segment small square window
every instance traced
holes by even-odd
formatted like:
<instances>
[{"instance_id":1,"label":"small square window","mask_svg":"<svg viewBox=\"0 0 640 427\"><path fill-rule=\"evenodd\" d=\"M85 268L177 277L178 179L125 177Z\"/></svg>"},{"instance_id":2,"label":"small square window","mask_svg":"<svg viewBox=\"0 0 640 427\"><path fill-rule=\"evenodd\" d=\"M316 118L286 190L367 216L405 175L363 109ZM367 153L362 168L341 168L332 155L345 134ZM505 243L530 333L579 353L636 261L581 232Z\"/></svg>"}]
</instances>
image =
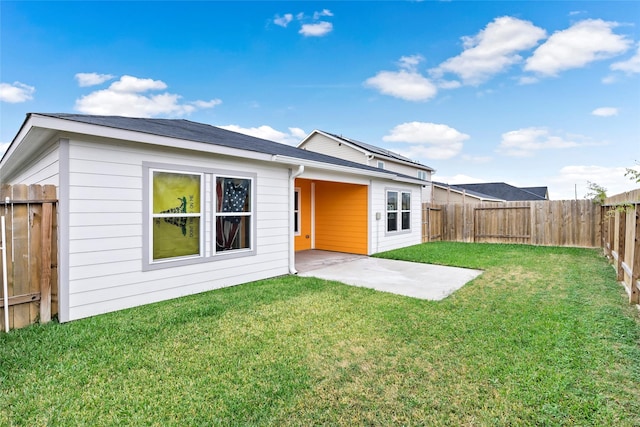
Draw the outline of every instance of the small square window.
<instances>
[{"instance_id":1,"label":"small square window","mask_svg":"<svg viewBox=\"0 0 640 427\"><path fill-rule=\"evenodd\" d=\"M294 234L296 235L300 235L300 190L299 188L295 188L294 193Z\"/></svg>"},{"instance_id":2,"label":"small square window","mask_svg":"<svg viewBox=\"0 0 640 427\"><path fill-rule=\"evenodd\" d=\"M387 232L405 231L411 229L411 193L402 191L387 191L387 208L386 212L387 218Z\"/></svg>"}]
</instances>

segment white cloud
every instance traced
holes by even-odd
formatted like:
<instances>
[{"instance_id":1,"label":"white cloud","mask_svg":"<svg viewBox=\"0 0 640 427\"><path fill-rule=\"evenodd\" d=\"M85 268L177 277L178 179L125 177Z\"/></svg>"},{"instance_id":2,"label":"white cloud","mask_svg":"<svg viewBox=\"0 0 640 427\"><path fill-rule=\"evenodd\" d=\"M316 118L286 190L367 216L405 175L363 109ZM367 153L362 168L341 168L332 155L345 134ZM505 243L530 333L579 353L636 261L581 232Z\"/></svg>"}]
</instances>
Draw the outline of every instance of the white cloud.
<instances>
[{"instance_id":1,"label":"white cloud","mask_svg":"<svg viewBox=\"0 0 640 427\"><path fill-rule=\"evenodd\" d=\"M417 66L424 58L419 55L401 57L398 64L401 70L397 71L381 71L373 77L369 78L365 81L365 85L376 89L383 94L410 101L425 101L434 97L437 93L437 87L428 79L416 71Z\"/></svg>"},{"instance_id":2,"label":"white cloud","mask_svg":"<svg viewBox=\"0 0 640 427\"><path fill-rule=\"evenodd\" d=\"M610 107L602 107L594 109L591 113L591 114L595 116L605 117L614 116L618 114L618 108Z\"/></svg>"},{"instance_id":3,"label":"white cloud","mask_svg":"<svg viewBox=\"0 0 640 427\"><path fill-rule=\"evenodd\" d=\"M259 138L294 146L298 144L307 134L303 129L294 127L289 127L289 133L278 131L270 126L264 125L258 127L244 128L237 125L227 125L225 126L218 126L221 128Z\"/></svg>"},{"instance_id":4,"label":"white cloud","mask_svg":"<svg viewBox=\"0 0 640 427\"><path fill-rule=\"evenodd\" d=\"M316 23L310 24L303 24L299 32L306 37L319 37L323 36L327 34L333 30L333 24L325 21L321 21Z\"/></svg>"},{"instance_id":5,"label":"white cloud","mask_svg":"<svg viewBox=\"0 0 640 427\"><path fill-rule=\"evenodd\" d=\"M628 74L640 73L640 43L638 43L638 46L634 56L629 59L628 60L614 63L610 66L611 70L618 71L622 71Z\"/></svg>"},{"instance_id":6,"label":"white cloud","mask_svg":"<svg viewBox=\"0 0 640 427\"><path fill-rule=\"evenodd\" d=\"M588 145L579 140L585 138L578 135L564 135L566 136L553 135L548 129L539 127L530 127L508 132L501 135L503 136L498 151L508 156L521 157L527 157L531 156L537 151L547 149L561 149Z\"/></svg>"},{"instance_id":7,"label":"white cloud","mask_svg":"<svg viewBox=\"0 0 640 427\"><path fill-rule=\"evenodd\" d=\"M365 84L376 89L384 94L410 101L425 101L434 97L437 93L437 88L431 81L420 74L415 72L410 72L403 70L397 72L387 71L380 71L377 75L366 80Z\"/></svg>"},{"instance_id":8,"label":"white cloud","mask_svg":"<svg viewBox=\"0 0 640 427\"><path fill-rule=\"evenodd\" d=\"M182 96L166 92L153 95L143 93L147 92L166 89L167 85L160 80L144 79L126 75L121 77L118 81L114 82L106 89L95 91L76 100L75 109L83 113L101 115L115 115L139 117L172 116L178 116L189 114L198 109L209 108L219 105L222 101L218 99L207 101L200 100L184 103L179 102Z\"/></svg>"},{"instance_id":9,"label":"white cloud","mask_svg":"<svg viewBox=\"0 0 640 427\"><path fill-rule=\"evenodd\" d=\"M608 167L593 165L572 165L563 167L556 176L550 177L548 180L549 184L550 198L555 199L573 199L577 196L579 199L584 198L588 192L588 182L592 182L604 187L607 191L607 195L611 196L635 189L639 186L628 178L624 176L627 168L633 168L638 169L638 166L631 165L626 167L622 166L618 167Z\"/></svg>"},{"instance_id":10,"label":"white cloud","mask_svg":"<svg viewBox=\"0 0 640 427\"><path fill-rule=\"evenodd\" d=\"M424 59L423 55L416 54L418 55L402 56L398 62L399 67L406 70L411 71L416 71L417 67Z\"/></svg>"},{"instance_id":11,"label":"white cloud","mask_svg":"<svg viewBox=\"0 0 640 427\"><path fill-rule=\"evenodd\" d=\"M86 73L76 73L75 77L80 87L85 87L97 85L101 84L116 77L110 74Z\"/></svg>"},{"instance_id":12,"label":"white cloud","mask_svg":"<svg viewBox=\"0 0 640 427\"><path fill-rule=\"evenodd\" d=\"M273 21L275 24L280 26L284 28L286 28L289 23L293 21L293 15L290 13L286 13L286 14L282 16L276 15L276 16Z\"/></svg>"},{"instance_id":13,"label":"white cloud","mask_svg":"<svg viewBox=\"0 0 640 427\"><path fill-rule=\"evenodd\" d=\"M18 103L25 102L29 100L33 99L33 94L35 91L35 87L24 84L16 81L12 84L4 83L0 83L0 101L4 102L13 103Z\"/></svg>"},{"instance_id":14,"label":"white cloud","mask_svg":"<svg viewBox=\"0 0 640 427\"><path fill-rule=\"evenodd\" d=\"M465 84L478 85L523 59L517 52L530 49L536 46L539 40L546 36L545 30L535 26L530 22L506 16L497 18L489 24L475 36L462 38L465 50L459 55L449 59L430 71L434 77L439 77L448 72L456 74L463 80Z\"/></svg>"},{"instance_id":15,"label":"white cloud","mask_svg":"<svg viewBox=\"0 0 640 427\"><path fill-rule=\"evenodd\" d=\"M167 88L167 86L163 81L150 79L144 79L126 75L124 75L117 81L110 85L110 90L117 91L115 92L131 93L145 92L151 90L162 90Z\"/></svg>"},{"instance_id":16,"label":"white cloud","mask_svg":"<svg viewBox=\"0 0 640 427\"><path fill-rule=\"evenodd\" d=\"M410 158L443 159L448 159L453 157L460 153L463 147L463 142L469 138L469 135L462 133L455 129L443 124L420 122L413 121L401 124L394 127L383 139L385 141L412 144L409 148L399 151L404 155Z\"/></svg>"},{"instance_id":17,"label":"white cloud","mask_svg":"<svg viewBox=\"0 0 640 427\"><path fill-rule=\"evenodd\" d=\"M192 102L191 104L198 108L204 109L208 108L212 108L216 106L221 104L223 102L219 99L213 99L209 101L202 101L200 100Z\"/></svg>"},{"instance_id":18,"label":"white cloud","mask_svg":"<svg viewBox=\"0 0 640 427\"><path fill-rule=\"evenodd\" d=\"M333 15L333 14L330 10L326 9L323 9L322 11L314 13L313 18L315 20L317 20L322 17L332 17Z\"/></svg>"},{"instance_id":19,"label":"white cloud","mask_svg":"<svg viewBox=\"0 0 640 427\"><path fill-rule=\"evenodd\" d=\"M534 51L533 55L526 60L525 70L549 76L555 76L561 71L582 67L592 62L624 53L630 47L630 41L621 35L614 34L612 30L619 25L614 22L609 22L598 19L589 19L577 23L565 30L559 31L550 36L548 40Z\"/></svg>"},{"instance_id":20,"label":"white cloud","mask_svg":"<svg viewBox=\"0 0 640 427\"><path fill-rule=\"evenodd\" d=\"M321 37L330 33L333 29L333 24L326 21L320 21L321 18L326 17L334 17L333 13L328 9L322 9L324 10L314 12L313 17L306 17L302 11L294 16L292 13L287 13L282 16L276 15L273 21L276 25L286 28L294 19L300 22L307 21L307 23L302 23L298 33L306 37Z\"/></svg>"}]
</instances>

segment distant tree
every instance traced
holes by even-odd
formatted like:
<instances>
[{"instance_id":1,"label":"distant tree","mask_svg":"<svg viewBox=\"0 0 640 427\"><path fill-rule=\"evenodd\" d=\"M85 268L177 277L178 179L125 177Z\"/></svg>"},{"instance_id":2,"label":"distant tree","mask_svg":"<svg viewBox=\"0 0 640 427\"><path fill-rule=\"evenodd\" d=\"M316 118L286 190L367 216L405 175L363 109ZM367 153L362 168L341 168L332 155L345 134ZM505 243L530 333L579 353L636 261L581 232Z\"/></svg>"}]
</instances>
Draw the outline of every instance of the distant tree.
<instances>
[{"instance_id":1,"label":"distant tree","mask_svg":"<svg viewBox=\"0 0 640 427\"><path fill-rule=\"evenodd\" d=\"M606 192L608 190L596 183L587 180L588 183L587 187L589 191L584 197L591 199L594 203L603 204L607 196Z\"/></svg>"},{"instance_id":2,"label":"distant tree","mask_svg":"<svg viewBox=\"0 0 640 427\"><path fill-rule=\"evenodd\" d=\"M626 176L633 181L637 183L640 183L640 169L626 168L626 171L625 176ZM640 163L636 162L636 164L640 165Z\"/></svg>"}]
</instances>

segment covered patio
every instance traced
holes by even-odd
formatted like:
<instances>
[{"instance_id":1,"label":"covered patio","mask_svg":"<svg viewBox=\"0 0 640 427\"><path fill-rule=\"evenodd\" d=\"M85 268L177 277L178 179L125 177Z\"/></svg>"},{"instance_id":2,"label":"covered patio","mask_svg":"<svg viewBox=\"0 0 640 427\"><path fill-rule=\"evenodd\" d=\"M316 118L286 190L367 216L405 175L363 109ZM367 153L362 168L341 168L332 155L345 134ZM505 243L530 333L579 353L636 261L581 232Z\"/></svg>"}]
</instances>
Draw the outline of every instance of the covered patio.
<instances>
[{"instance_id":1,"label":"covered patio","mask_svg":"<svg viewBox=\"0 0 640 427\"><path fill-rule=\"evenodd\" d=\"M300 277L312 277L341 282L349 285L363 287L410 297L429 300L442 300L481 274L481 270L409 262L377 258L360 255L318 250L309 250L296 252L296 268Z\"/></svg>"}]
</instances>

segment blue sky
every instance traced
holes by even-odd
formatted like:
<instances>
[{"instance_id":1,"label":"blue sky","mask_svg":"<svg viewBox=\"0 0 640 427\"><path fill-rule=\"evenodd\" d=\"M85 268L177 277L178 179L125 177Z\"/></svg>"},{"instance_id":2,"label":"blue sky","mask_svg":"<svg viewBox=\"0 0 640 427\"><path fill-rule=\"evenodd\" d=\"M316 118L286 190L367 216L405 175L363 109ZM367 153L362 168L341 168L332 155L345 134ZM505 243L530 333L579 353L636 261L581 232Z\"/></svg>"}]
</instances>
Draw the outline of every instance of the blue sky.
<instances>
[{"instance_id":1,"label":"blue sky","mask_svg":"<svg viewBox=\"0 0 640 427\"><path fill-rule=\"evenodd\" d=\"M640 2L632 1L496 1L438 2L370 1L150 2L4 2L0 2L0 142L5 146L12 140L28 112L59 112L180 118L206 123L294 145L315 128L390 149L436 169L435 181L458 183L503 181L518 186L548 186L553 199L585 197L587 181L597 182L613 194L639 187L624 176L625 169L640 163Z\"/></svg>"}]
</instances>

